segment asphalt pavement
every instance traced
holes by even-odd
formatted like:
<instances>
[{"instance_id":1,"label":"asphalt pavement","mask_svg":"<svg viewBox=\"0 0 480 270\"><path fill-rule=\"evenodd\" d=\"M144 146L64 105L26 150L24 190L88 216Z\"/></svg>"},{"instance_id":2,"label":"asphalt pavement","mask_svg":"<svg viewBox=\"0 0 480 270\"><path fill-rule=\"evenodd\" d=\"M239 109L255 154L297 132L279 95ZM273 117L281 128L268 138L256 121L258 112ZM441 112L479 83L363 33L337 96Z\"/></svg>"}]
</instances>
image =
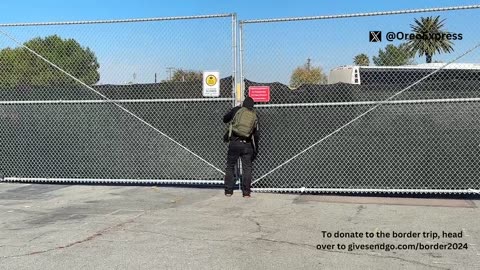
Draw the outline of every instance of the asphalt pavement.
<instances>
[{"instance_id":1,"label":"asphalt pavement","mask_svg":"<svg viewBox=\"0 0 480 270\"><path fill-rule=\"evenodd\" d=\"M231 199L224 196L221 189L205 189L174 187L61 185L0 183L0 269L303 269L480 269L480 218L479 201L474 198L422 198L324 195L253 193L251 199L245 199L237 191Z\"/></svg>"}]
</instances>

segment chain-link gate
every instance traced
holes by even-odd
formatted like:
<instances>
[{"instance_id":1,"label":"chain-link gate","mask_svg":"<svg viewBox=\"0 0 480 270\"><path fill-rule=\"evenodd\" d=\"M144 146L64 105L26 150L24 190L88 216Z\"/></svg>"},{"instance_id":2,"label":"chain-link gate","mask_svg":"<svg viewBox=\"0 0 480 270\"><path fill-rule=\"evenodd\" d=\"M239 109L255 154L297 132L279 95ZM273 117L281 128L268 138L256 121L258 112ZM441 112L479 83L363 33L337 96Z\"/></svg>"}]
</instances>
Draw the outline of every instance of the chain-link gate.
<instances>
[{"instance_id":1,"label":"chain-link gate","mask_svg":"<svg viewBox=\"0 0 480 270\"><path fill-rule=\"evenodd\" d=\"M270 86L271 101L255 105L259 114L261 134L260 152L254 167L254 191L306 192L401 192L424 193L478 193L480 189L480 64L480 35L471 24L478 17L480 5L459 7L314 17L240 21L240 69L246 97L251 86Z\"/></svg>"},{"instance_id":2,"label":"chain-link gate","mask_svg":"<svg viewBox=\"0 0 480 270\"><path fill-rule=\"evenodd\" d=\"M105 21L91 21L52 23L0 24L0 170L5 181L53 182L154 183L223 184L226 145L221 143L224 127L220 125L223 114L232 107L234 100L236 65L236 14ZM202 94L202 71L220 71L220 97L205 98Z\"/></svg>"},{"instance_id":3,"label":"chain-link gate","mask_svg":"<svg viewBox=\"0 0 480 270\"><path fill-rule=\"evenodd\" d=\"M254 189L259 191L419 192L471 193L479 190L479 109L480 103L478 52L480 37L473 29L465 29L477 16L479 6L459 7L345 15L244 21L240 22L241 52L240 62L243 88L247 96L250 85L269 85L271 90L271 102L257 105L261 124L261 151L255 165ZM220 15L124 20L0 25L0 106L1 136L0 171L5 181L177 183L223 183L226 146L220 142L224 129L218 120L232 106L236 81L236 15ZM219 70L222 75L220 98L202 98L202 82L199 72L203 70Z\"/></svg>"}]
</instances>

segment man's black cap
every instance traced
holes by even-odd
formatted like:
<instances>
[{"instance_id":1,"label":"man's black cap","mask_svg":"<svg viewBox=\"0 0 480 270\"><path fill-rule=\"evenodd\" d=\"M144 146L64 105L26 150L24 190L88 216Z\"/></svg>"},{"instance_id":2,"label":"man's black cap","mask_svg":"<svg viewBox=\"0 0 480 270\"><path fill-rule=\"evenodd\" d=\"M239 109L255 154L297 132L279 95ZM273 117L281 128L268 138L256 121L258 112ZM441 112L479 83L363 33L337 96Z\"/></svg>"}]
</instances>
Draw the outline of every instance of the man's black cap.
<instances>
[{"instance_id":1,"label":"man's black cap","mask_svg":"<svg viewBox=\"0 0 480 270\"><path fill-rule=\"evenodd\" d=\"M246 97L244 101L243 102L243 107L245 107L249 109L253 109L254 105L254 100L250 97Z\"/></svg>"}]
</instances>

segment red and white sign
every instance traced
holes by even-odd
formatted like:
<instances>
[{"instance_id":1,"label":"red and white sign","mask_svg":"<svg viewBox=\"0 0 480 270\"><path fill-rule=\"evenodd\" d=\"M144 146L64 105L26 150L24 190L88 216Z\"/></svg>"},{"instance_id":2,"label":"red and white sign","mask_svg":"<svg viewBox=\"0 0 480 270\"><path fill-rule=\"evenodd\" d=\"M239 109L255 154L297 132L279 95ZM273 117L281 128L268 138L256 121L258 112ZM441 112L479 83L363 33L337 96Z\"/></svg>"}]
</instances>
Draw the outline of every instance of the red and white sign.
<instances>
[{"instance_id":1,"label":"red and white sign","mask_svg":"<svg viewBox=\"0 0 480 270\"><path fill-rule=\"evenodd\" d=\"M251 97L254 101L255 102L269 102L270 100L270 87L268 86L250 86L249 89L249 97Z\"/></svg>"}]
</instances>

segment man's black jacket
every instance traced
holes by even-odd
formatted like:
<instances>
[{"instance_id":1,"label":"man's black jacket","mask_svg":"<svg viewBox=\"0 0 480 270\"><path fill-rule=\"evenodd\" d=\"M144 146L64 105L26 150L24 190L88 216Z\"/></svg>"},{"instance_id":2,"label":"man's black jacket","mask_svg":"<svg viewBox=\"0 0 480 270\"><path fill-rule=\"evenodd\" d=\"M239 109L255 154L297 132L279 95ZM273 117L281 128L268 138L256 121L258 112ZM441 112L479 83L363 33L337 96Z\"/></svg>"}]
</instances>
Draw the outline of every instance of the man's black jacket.
<instances>
[{"instance_id":1,"label":"man's black jacket","mask_svg":"<svg viewBox=\"0 0 480 270\"><path fill-rule=\"evenodd\" d=\"M258 153L259 141L260 133L259 135L258 120L258 113L257 115L257 121L256 125L253 130L252 135L248 138L240 138L240 137L233 133L232 136L231 140L235 140L242 139L247 141L253 143L255 153ZM228 123L233 120L233 119L235 115L242 106L238 106L233 108L232 108L228 113L224 115L223 120L224 123ZM249 103L247 99L244 102L243 107L250 108L248 109L253 109L253 102ZM228 130L224 136L224 141L228 141ZM253 140L252 142L252 138L253 136Z\"/></svg>"}]
</instances>

